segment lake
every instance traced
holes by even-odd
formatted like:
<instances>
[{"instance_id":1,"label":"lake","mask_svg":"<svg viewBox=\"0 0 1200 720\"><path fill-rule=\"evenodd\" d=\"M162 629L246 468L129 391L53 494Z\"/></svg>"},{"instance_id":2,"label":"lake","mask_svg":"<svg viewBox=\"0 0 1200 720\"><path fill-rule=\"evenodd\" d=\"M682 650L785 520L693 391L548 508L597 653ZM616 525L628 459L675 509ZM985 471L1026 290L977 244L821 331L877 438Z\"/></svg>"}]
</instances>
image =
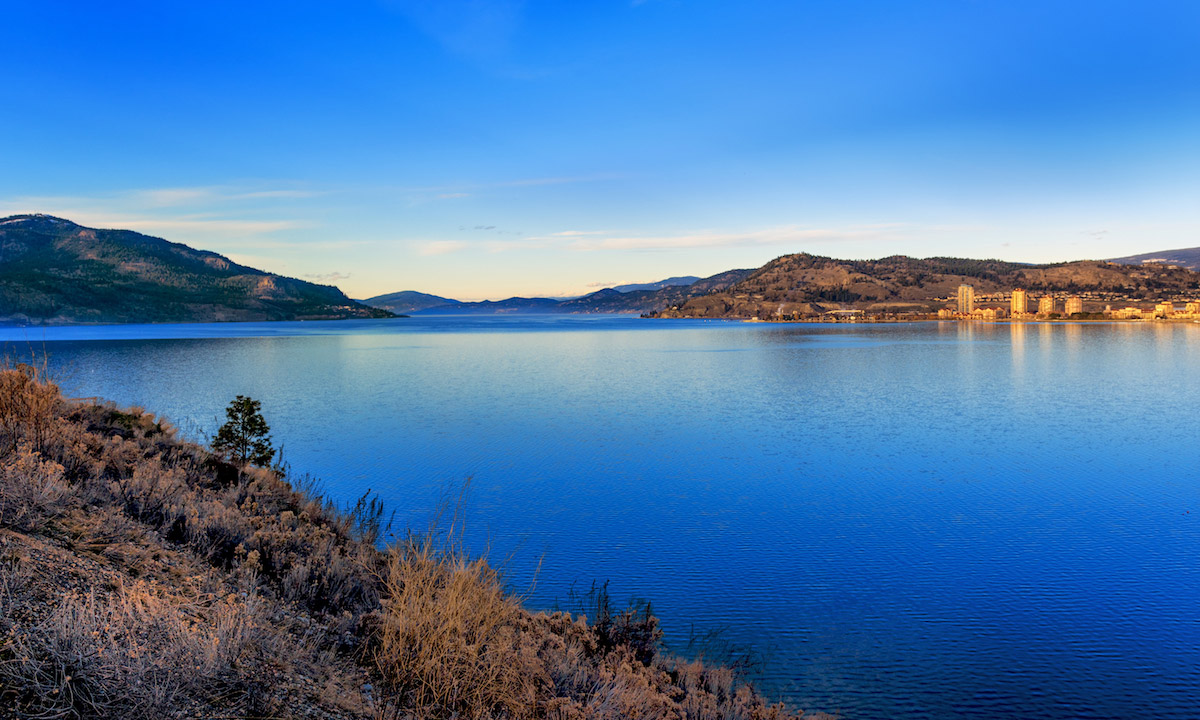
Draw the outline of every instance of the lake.
<instances>
[{"instance_id":1,"label":"lake","mask_svg":"<svg viewBox=\"0 0 1200 720\"><path fill-rule=\"evenodd\" d=\"M67 392L144 406L167 417L193 438L214 432L235 394L255 397L294 470L314 474L342 504L373 489L397 512L398 523L422 525L442 498L469 479L468 538L506 568L510 583L535 608L570 607L570 595L607 581L614 599L649 598L677 649L694 633L720 629L729 642L753 646L761 659L760 685L800 707L841 713L848 718L1193 718L1200 715L1200 433L1200 324L986 324L790 325L650 320L608 316L430 317L375 321L0 329L0 341L10 353L45 352Z\"/></svg>"}]
</instances>

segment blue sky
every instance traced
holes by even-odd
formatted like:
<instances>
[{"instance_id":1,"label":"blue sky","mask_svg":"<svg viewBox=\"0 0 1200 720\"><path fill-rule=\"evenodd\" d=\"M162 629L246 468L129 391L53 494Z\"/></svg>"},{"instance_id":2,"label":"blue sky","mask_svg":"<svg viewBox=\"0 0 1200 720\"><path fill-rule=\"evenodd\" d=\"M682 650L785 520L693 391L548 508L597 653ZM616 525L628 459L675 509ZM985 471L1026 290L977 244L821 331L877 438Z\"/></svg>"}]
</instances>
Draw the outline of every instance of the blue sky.
<instances>
[{"instance_id":1,"label":"blue sky","mask_svg":"<svg viewBox=\"0 0 1200 720\"><path fill-rule=\"evenodd\" d=\"M1200 245L1200 2L969 0L738 2L570 2L350 0L339 2L70 2L6 0L0 56L0 214L47 211L93 226L130 228L215 251L264 269L336 284L355 298L410 288L464 299L577 294L607 285L757 266L781 254L803 251L839 257L958 255L1036 261L1094 258Z\"/></svg>"}]
</instances>

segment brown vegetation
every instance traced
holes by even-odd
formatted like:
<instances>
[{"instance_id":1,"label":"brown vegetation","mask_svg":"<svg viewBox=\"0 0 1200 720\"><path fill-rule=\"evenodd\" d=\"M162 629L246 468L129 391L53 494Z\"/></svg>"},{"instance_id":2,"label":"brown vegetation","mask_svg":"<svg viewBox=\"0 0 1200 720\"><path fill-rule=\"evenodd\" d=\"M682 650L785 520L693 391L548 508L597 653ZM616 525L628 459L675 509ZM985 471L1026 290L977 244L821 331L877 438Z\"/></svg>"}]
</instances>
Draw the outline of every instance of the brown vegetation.
<instances>
[{"instance_id":1,"label":"brown vegetation","mask_svg":"<svg viewBox=\"0 0 1200 720\"><path fill-rule=\"evenodd\" d=\"M169 425L140 410L68 401L32 367L0 368L0 718L203 717L666 719L794 717L781 706L770 706L729 669L671 658L660 652L657 621L647 610L616 612L603 600L592 625L582 616L527 611L485 559L468 554L452 533L411 533L385 550L377 549L383 508L369 497L343 512L313 491L299 492L272 470L235 467L202 447L178 439Z\"/></svg>"},{"instance_id":2,"label":"brown vegetation","mask_svg":"<svg viewBox=\"0 0 1200 720\"><path fill-rule=\"evenodd\" d=\"M936 312L962 283L971 284L977 293L1006 292L1018 287L1037 292L1106 293L1121 297L1150 299L1165 298L1189 299L1200 291L1200 273L1184 268L1155 264L1131 266L1101 261L1083 261L1042 265L943 257L919 259L899 255L875 260L843 260L802 253L778 257L730 287L671 304L657 315L664 317L724 318L811 317L843 306L882 312Z\"/></svg>"}]
</instances>

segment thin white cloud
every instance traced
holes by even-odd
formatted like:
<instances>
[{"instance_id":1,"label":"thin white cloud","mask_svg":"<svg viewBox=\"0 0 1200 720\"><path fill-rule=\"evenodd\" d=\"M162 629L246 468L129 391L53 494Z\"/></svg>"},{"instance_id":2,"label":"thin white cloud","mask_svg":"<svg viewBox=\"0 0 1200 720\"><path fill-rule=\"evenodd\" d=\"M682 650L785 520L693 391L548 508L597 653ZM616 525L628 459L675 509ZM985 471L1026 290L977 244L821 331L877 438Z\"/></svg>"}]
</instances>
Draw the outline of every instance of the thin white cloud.
<instances>
[{"instance_id":1,"label":"thin white cloud","mask_svg":"<svg viewBox=\"0 0 1200 720\"><path fill-rule=\"evenodd\" d=\"M215 193L212 188L200 187L192 188L169 188L133 191L132 195L147 207L171 207L211 202Z\"/></svg>"},{"instance_id":2,"label":"thin white cloud","mask_svg":"<svg viewBox=\"0 0 1200 720\"><path fill-rule=\"evenodd\" d=\"M448 254L458 252L467 249L470 245L464 241L444 240L439 241L432 241L420 244L417 248L417 253L422 256L432 256Z\"/></svg>"},{"instance_id":3,"label":"thin white cloud","mask_svg":"<svg viewBox=\"0 0 1200 720\"><path fill-rule=\"evenodd\" d=\"M340 281L351 278L351 274L337 271L326 273L304 274L301 278L324 284L333 284Z\"/></svg>"},{"instance_id":4,"label":"thin white cloud","mask_svg":"<svg viewBox=\"0 0 1200 720\"><path fill-rule=\"evenodd\" d=\"M248 189L236 186L199 186L187 187L134 190L124 194L134 201L150 208L193 206L200 205L209 206L217 204L251 200L284 199L299 199L317 196L324 193L311 190L295 189Z\"/></svg>"},{"instance_id":5,"label":"thin white cloud","mask_svg":"<svg viewBox=\"0 0 1200 720\"><path fill-rule=\"evenodd\" d=\"M307 197L320 194L314 191L291 188L269 188L226 185L125 190L92 196L24 196L0 201L0 214L23 212L40 212L65 218L88 227L128 229L190 243L221 243L235 240L241 242L284 231L309 227L311 223L295 218L278 217L279 211L270 207L269 201Z\"/></svg>"},{"instance_id":6,"label":"thin white cloud","mask_svg":"<svg viewBox=\"0 0 1200 720\"><path fill-rule=\"evenodd\" d=\"M174 239L179 235L198 236L241 237L260 235L308 227L306 222L286 220L244 220L189 216L160 217L93 210L85 207L55 204L51 202L39 202L35 204L25 204L21 200L10 203L0 203L0 214L15 214L23 212L39 212L69 220L85 227L133 230L146 234Z\"/></svg>"},{"instance_id":7,"label":"thin white cloud","mask_svg":"<svg viewBox=\"0 0 1200 720\"><path fill-rule=\"evenodd\" d=\"M458 199L463 198L470 197L471 193L461 192L453 192L451 193L445 193L439 194L435 197L440 200L453 199Z\"/></svg>"},{"instance_id":8,"label":"thin white cloud","mask_svg":"<svg viewBox=\"0 0 1200 720\"><path fill-rule=\"evenodd\" d=\"M436 40L447 50L453 53L477 59L493 58L506 54L513 36L520 24L523 4L520 0L391 0L387 4L406 16L416 27Z\"/></svg>"},{"instance_id":9,"label":"thin white cloud","mask_svg":"<svg viewBox=\"0 0 1200 720\"><path fill-rule=\"evenodd\" d=\"M740 232L728 232L706 231L677 235L638 235L580 238L571 243L570 248L581 251L675 250L682 249L781 245L817 244L886 239L902 226L896 224L879 224L844 228L806 228L798 226L784 226Z\"/></svg>"},{"instance_id":10,"label":"thin white cloud","mask_svg":"<svg viewBox=\"0 0 1200 720\"><path fill-rule=\"evenodd\" d=\"M488 182L467 182L420 186L387 186L367 188L360 191L380 191L410 195L417 198L426 197L438 197L442 195L455 195L461 193L473 195L496 189L509 188L535 187L583 183L617 179L623 176L615 174L597 174L593 175L521 178Z\"/></svg>"},{"instance_id":11,"label":"thin white cloud","mask_svg":"<svg viewBox=\"0 0 1200 720\"><path fill-rule=\"evenodd\" d=\"M230 195L230 199L270 199L274 198L283 199L301 199L315 197L327 194L325 191L305 190L265 190L263 191L258 191L238 193Z\"/></svg>"}]
</instances>

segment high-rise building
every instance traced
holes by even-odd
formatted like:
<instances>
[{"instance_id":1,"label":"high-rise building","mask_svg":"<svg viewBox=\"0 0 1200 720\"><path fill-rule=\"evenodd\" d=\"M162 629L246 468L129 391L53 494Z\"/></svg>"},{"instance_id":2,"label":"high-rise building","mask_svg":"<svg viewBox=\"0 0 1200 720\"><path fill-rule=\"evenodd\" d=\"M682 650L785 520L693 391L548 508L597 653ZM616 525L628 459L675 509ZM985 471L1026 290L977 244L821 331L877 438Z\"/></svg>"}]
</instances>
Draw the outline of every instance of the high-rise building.
<instances>
[{"instance_id":1,"label":"high-rise building","mask_svg":"<svg viewBox=\"0 0 1200 720\"><path fill-rule=\"evenodd\" d=\"M1020 313L1026 313L1028 306L1028 300L1026 291L1022 289L1014 289L1012 293L1010 307L1011 311L1014 315Z\"/></svg>"},{"instance_id":2,"label":"high-rise building","mask_svg":"<svg viewBox=\"0 0 1200 720\"><path fill-rule=\"evenodd\" d=\"M1054 298L1051 296L1044 296L1039 299L1038 310L1038 314L1043 315L1051 315L1054 311Z\"/></svg>"},{"instance_id":3,"label":"high-rise building","mask_svg":"<svg viewBox=\"0 0 1200 720\"><path fill-rule=\"evenodd\" d=\"M1082 299L1076 295L1068 298L1065 302L1064 314L1069 316L1074 314L1083 312L1083 306Z\"/></svg>"},{"instance_id":4,"label":"high-rise building","mask_svg":"<svg viewBox=\"0 0 1200 720\"><path fill-rule=\"evenodd\" d=\"M970 314L974 309L974 293L973 286L965 284L961 284L958 289L957 300L957 312L964 314Z\"/></svg>"}]
</instances>

